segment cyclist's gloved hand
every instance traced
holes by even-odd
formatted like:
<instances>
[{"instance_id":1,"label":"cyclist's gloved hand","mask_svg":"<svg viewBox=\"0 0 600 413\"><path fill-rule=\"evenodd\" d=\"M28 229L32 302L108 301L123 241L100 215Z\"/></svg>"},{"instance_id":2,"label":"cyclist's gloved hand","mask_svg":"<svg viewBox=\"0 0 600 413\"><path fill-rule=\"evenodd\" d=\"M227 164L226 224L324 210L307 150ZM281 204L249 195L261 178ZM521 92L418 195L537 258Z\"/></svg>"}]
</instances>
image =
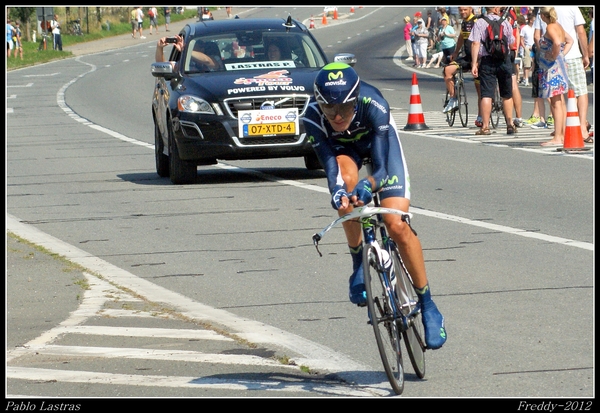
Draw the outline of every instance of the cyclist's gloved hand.
<instances>
[{"instance_id":1,"label":"cyclist's gloved hand","mask_svg":"<svg viewBox=\"0 0 600 413\"><path fill-rule=\"evenodd\" d=\"M333 190L331 203L333 208L337 210L339 209L343 206L342 203L342 198L346 197L346 198L350 199L350 195L347 192L345 186L340 185L336 185Z\"/></svg>"},{"instance_id":2,"label":"cyclist's gloved hand","mask_svg":"<svg viewBox=\"0 0 600 413\"><path fill-rule=\"evenodd\" d=\"M353 192L352 191L352 196L357 196L356 202L362 201L365 205L372 201L372 188L371 183L366 177L358 182Z\"/></svg>"}]
</instances>

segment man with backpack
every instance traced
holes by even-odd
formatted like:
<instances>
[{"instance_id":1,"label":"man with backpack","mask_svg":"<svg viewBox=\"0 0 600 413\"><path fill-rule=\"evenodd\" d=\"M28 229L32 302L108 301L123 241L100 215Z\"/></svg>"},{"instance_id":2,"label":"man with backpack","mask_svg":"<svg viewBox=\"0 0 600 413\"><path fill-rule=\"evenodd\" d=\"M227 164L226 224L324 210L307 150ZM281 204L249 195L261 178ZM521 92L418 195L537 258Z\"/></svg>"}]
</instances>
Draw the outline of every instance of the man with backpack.
<instances>
[{"instance_id":1,"label":"man with backpack","mask_svg":"<svg viewBox=\"0 0 600 413\"><path fill-rule=\"evenodd\" d=\"M510 59L509 46L515 40L511 24L500 16L499 6L485 7L486 15L476 21L470 34L472 62L472 73L474 77L479 77L481 90L481 103L480 108L482 120L482 126L475 135L492 135L489 126L491 111L491 104L497 86L502 100L508 136L517 132L513 124L512 115L514 107L512 97L512 85L513 65Z\"/></svg>"}]
</instances>

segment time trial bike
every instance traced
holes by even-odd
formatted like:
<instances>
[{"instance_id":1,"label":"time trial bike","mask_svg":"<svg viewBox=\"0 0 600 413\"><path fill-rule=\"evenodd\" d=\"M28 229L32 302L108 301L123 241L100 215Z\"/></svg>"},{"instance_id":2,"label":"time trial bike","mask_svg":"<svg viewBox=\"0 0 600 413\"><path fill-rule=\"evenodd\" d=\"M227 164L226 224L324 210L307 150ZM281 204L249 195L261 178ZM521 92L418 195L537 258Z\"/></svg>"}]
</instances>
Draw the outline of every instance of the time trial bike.
<instances>
[{"instance_id":1,"label":"time trial bike","mask_svg":"<svg viewBox=\"0 0 600 413\"><path fill-rule=\"evenodd\" d=\"M425 356L426 346L420 306L410 275L393 240L388 235L383 219L384 214L398 214L409 226L412 214L398 210L381 207L378 194L374 192L372 205L357 207L351 212L335 220L318 233L313 235L313 242L320 256L318 244L329 230L345 221L356 220L361 223L363 235L363 268L367 299L368 319L373 328L376 341L386 375L395 393L402 394L404 387L404 366L401 345L402 338L415 373L420 378L425 377ZM372 166L370 160L364 160L369 174Z\"/></svg>"}]
</instances>

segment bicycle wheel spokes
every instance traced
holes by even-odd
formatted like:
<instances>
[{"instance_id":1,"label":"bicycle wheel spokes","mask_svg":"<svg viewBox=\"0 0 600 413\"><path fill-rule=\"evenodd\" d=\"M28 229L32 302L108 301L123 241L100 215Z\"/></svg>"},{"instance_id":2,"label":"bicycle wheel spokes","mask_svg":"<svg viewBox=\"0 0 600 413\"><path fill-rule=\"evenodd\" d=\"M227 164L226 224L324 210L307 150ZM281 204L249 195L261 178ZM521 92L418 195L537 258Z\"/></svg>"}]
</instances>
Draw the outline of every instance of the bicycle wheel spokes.
<instances>
[{"instance_id":1,"label":"bicycle wheel spokes","mask_svg":"<svg viewBox=\"0 0 600 413\"><path fill-rule=\"evenodd\" d=\"M364 277L367 294L367 303L370 319L385 372L393 389L396 394L402 394L404 387L404 373L400 342L401 334L393 314L392 308L395 304L391 302L389 283L386 279L386 275L377 270L378 261L375 249L372 245L366 245L363 252Z\"/></svg>"},{"instance_id":2,"label":"bicycle wheel spokes","mask_svg":"<svg viewBox=\"0 0 600 413\"><path fill-rule=\"evenodd\" d=\"M464 82L460 81L458 84L457 96L458 98L459 107L458 107L461 123L463 127L467 127L468 123L468 106L466 92Z\"/></svg>"},{"instance_id":3,"label":"bicycle wheel spokes","mask_svg":"<svg viewBox=\"0 0 600 413\"><path fill-rule=\"evenodd\" d=\"M425 376L425 353L424 332L418 299L411 280L401 260L397 249L393 250L392 257L396 278L396 290L401 312L406 318L408 326L402 326L402 334L404 338L404 344L407 350L413 368L417 377L422 378ZM397 323L402 323L403 319L399 319Z\"/></svg>"}]
</instances>

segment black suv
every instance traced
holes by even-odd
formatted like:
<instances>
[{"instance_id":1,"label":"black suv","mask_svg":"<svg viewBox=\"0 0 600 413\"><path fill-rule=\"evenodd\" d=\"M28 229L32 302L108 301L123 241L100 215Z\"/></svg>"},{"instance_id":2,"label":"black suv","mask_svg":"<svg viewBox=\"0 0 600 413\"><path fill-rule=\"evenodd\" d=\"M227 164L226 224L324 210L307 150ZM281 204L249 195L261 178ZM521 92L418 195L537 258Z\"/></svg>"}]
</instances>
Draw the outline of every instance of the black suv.
<instances>
[{"instance_id":1,"label":"black suv","mask_svg":"<svg viewBox=\"0 0 600 413\"><path fill-rule=\"evenodd\" d=\"M152 101L152 112L155 128L155 153L157 174L162 177L169 177L174 184L192 183L197 179L197 166L216 164L218 160L258 159L292 157L303 157L307 169L317 169L321 167L306 136L301 119L313 94L314 79L319 70L328 62L325 54L306 26L290 17L286 19L235 19L207 21L186 25L179 34L184 40L183 51L167 45L165 52L171 49L168 61L152 63L151 74L157 78ZM191 54L194 48L219 60L218 68L204 69ZM268 52L273 45L277 45L280 55L275 57Z\"/></svg>"}]
</instances>

